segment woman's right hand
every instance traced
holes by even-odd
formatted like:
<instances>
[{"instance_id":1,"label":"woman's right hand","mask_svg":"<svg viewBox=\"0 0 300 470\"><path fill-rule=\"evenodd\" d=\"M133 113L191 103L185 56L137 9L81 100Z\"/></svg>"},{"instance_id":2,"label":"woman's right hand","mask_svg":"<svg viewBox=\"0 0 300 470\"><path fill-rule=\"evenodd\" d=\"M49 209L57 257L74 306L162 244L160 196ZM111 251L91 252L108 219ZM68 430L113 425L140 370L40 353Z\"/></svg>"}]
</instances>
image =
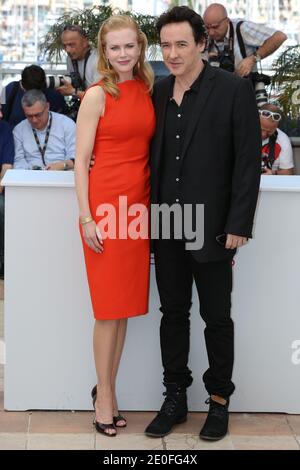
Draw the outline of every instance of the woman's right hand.
<instances>
[{"instance_id":1,"label":"woman's right hand","mask_svg":"<svg viewBox=\"0 0 300 470\"><path fill-rule=\"evenodd\" d=\"M87 223L82 226L83 236L85 242L89 248L90 248L97 253L101 253L104 251L103 242L100 231L96 224L94 220L90 221L92 222Z\"/></svg>"}]
</instances>

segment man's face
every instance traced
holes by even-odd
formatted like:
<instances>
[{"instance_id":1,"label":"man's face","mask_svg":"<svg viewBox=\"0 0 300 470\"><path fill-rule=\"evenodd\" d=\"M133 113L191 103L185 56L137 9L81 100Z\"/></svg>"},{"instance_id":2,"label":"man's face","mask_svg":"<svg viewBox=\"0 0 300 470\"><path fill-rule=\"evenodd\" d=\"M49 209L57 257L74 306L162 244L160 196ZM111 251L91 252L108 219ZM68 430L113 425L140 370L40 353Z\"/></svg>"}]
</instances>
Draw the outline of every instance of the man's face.
<instances>
[{"instance_id":1,"label":"man's face","mask_svg":"<svg viewBox=\"0 0 300 470\"><path fill-rule=\"evenodd\" d=\"M229 19L226 17L224 17L224 13L218 11L214 12L207 13L204 17L204 20L207 31L210 38L215 41L222 41L226 35L228 29L229 23Z\"/></svg>"},{"instance_id":2,"label":"man's face","mask_svg":"<svg viewBox=\"0 0 300 470\"><path fill-rule=\"evenodd\" d=\"M46 128L49 116L49 103L45 104L39 101L38 100L35 104L30 107L23 107L24 113L26 117L30 123L33 128L38 130L42 130Z\"/></svg>"},{"instance_id":3,"label":"man's face","mask_svg":"<svg viewBox=\"0 0 300 470\"><path fill-rule=\"evenodd\" d=\"M196 70L199 64L200 57L200 53L204 51L205 45L204 41L198 44L196 44L191 26L187 21L184 22L168 24L162 27L160 34L161 46L164 62L167 67L174 76L183 77Z\"/></svg>"},{"instance_id":4,"label":"man's face","mask_svg":"<svg viewBox=\"0 0 300 470\"><path fill-rule=\"evenodd\" d=\"M261 116L260 119L261 130L262 140L270 139L269 138L270 136L274 134L278 127L278 123L269 118L266 118Z\"/></svg>"},{"instance_id":5,"label":"man's face","mask_svg":"<svg viewBox=\"0 0 300 470\"><path fill-rule=\"evenodd\" d=\"M76 31L66 31L62 33L61 38L64 49L72 61L73 60L80 60L84 58L87 50L89 46L88 39L84 37Z\"/></svg>"}]
</instances>

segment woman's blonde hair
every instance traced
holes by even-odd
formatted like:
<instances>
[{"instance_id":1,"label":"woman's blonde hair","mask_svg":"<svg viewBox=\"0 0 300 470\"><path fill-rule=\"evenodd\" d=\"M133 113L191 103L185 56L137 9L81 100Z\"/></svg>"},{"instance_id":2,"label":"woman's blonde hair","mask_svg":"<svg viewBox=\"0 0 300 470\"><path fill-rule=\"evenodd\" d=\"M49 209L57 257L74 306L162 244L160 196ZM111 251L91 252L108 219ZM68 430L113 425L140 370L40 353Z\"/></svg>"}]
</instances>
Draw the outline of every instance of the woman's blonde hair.
<instances>
[{"instance_id":1,"label":"woman's blonde hair","mask_svg":"<svg viewBox=\"0 0 300 470\"><path fill-rule=\"evenodd\" d=\"M150 65L146 62L145 55L148 44L146 36L140 29L136 21L127 15L113 15L102 23L98 35L98 52L99 56L98 65L98 70L102 77L104 91L117 98L121 94L117 86L118 76L115 70L111 67L106 58L105 53L106 42L105 39L108 32L127 28L131 28L136 32L138 44L141 46L141 51L139 59L133 70L133 75L146 83L149 93L152 92L154 80L154 74Z\"/></svg>"}]
</instances>

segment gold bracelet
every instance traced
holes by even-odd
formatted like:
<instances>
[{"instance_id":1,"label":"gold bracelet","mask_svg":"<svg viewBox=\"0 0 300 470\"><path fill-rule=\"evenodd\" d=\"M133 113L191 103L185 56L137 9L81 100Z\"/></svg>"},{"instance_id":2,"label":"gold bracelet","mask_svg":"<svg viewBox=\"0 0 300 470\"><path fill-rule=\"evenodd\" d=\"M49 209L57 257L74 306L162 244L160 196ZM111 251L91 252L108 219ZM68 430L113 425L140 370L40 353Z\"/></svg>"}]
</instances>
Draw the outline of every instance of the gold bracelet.
<instances>
[{"instance_id":1,"label":"gold bracelet","mask_svg":"<svg viewBox=\"0 0 300 470\"><path fill-rule=\"evenodd\" d=\"M84 218L80 218L80 224L83 225L84 225L93 221L94 220L92 216L91 216Z\"/></svg>"}]
</instances>

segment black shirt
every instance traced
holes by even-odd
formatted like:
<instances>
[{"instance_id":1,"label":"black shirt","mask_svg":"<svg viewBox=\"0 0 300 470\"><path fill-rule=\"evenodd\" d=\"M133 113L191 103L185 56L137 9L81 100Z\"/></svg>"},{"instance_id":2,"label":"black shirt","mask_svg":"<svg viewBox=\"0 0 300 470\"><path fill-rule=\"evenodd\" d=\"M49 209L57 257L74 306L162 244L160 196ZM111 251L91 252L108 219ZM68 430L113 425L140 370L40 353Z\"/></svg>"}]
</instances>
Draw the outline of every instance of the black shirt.
<instances>
[{"instance_id":1,"label":"black shirt","mask_svg":"<svg viewBox=\"0 0 300 470\"><path fill-rule=\"evenodd\" d=\"M189 89L185 92L180 107L173 98L173 92L175 77L173 78L169 92L169 98L166 112L165 125L163 140L163 159L161 171L159 195L159 204L166 203L170 205L181 202L181 167L182 151L184 139L189 123L189 119L193 112L193 108L196 98L196 96L199 92L203 75L204 68Z\"/></svg>"}]
</instances>

